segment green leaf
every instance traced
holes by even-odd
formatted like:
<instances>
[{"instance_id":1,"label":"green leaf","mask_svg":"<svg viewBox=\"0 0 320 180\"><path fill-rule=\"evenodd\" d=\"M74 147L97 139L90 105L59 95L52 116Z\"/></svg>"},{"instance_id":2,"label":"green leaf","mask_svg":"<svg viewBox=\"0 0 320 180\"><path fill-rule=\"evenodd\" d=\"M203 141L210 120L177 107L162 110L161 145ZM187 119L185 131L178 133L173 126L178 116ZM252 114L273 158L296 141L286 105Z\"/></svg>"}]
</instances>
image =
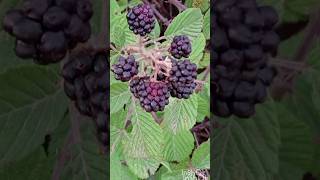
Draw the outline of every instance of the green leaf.
<instances>
[{"instance_id":1,"label":"green leaf","mask_svg":"<svg viewBox=\"0 0 320 180\"><path fill-rule=\"evenodd\" d=\"M203 23L203 16L200 9L196 8L189 8L184 11L174 18L172 22L165 32L165 36L185 35L187 35L192 39L196 38L201 34Z\"/></svg>"},{"instance_id":2,"label":"green leaf","mask_svg":"<svg viewBox=\"0 0 320 180\"><path fill-rule=\"evenodd\" d=\"M277 110L279 115L279 121L281 129L281 140L282 142L279 155L280 160L280 164L279 173L276 179L283 180L289 179L292 180L301 180L304 173L311 170L309 168L312 164L313 157L314 153L314 146L312 142L312 132L311 130L302 119L300 119L295 115L294 110L290 102L283 102L277 106Z\"/></svg>"},{"instance_id":3,"label":"green leaf","mask_svg":"<svg viewBox=\"0 0 320 180\"><path fill-rule=\"evenodd\" d=\"M197 38L192 41L192 52L189 57L192 62L198 65L199 63L199 62L203 56L204 49L206 44L206 41L204 36L202 32Z\"/></svg>"},{"instance_id":4,"label":"green leaf","mask_svg":"<svg viewBox=\"0 0 320 180\"><path fill-rule=\"evenodd\" d=\"M166 107L164 116L163 125L165 128L170 129L173 133L177 133L184 130L188 130L191 129L196 122L197 113L198 101L198 97L197 95L193 95L188 99L183 99L171 98L171 101L167 107Z\"/></svg>"},{"instance_id":5,"label":"green leaf","mask_svg":"<svg viewBox=\"0 0 320 180\"><path fill-rule=\"evenodd\" d=\"M210 52L205 52L201 60L199 61L198 68L205 68L210 65Z\"/></svg>"},{"instance_id":6,"label":"green leaf","mask_svg":"<svg viewBox=\"0 0 320 180\"><path fill-rule=\"evenodd\" d=\"M124 14L120 14L118 15L112 16L110 22L110 41L115 43L117 42L119 47L117 47L117 49L121 49L123 45L127 45L137 42L137 36L130 30L128 25L127 22L126 15ZM117 39L117 38L121 38L122 39ZM121 31L123 32L118 32Z\"/></svg>"},{"instance_id":7,"label":"green leaf","mask_svg":"<svg viewBox=\"0 0 320 180\"><path fill-rule=\"evenodd\" d=\"M210 39L210 29L211 31L210 24L210 8L205 14L204 18L203 31L203 32L207 41L208 40Z\"/></svg>"},{"instance_id":8,"label":"green leaf","mask_svg":"<svg viewBox=\"0 0 320 180\"><path fill-rule=\"evenodd\" d=\"M210 169L210 139L200 145L193 153L191 161L192 161L192 166L198 169Z\"/></svg>"},{"instance_id":9,"label":"green leaf","mask_svg":"<svg viewBox=\"0 0 320 180\"><path fill-rule=\"evenodd\" d=\"M164 156L167 161L181 161L187 158L191 153L194 147L194 138L192 134L189 130L184 130L177 133L176 134L169 130L165 130L164 133Z\"/></svg>"},{"instance_id":10,"label":"green leaf","mask_svg":"<svg viewBox=\"0 0 320 180\"><path fill-rule=\"evenodd\" d=\"M197 179L194 172L189 169L189 158L178 164L174 163L172 163L170 164L172 168L171 169L173 170L169 171L167 170L163 167L160 168L156 175L157 178L155 179L167 180L171 180L184 179L182 180L188 179L193 180L197 180Z\"/></svg>"},{"instance_id":11,"label":"green leaf","mask_svg":"<svg viewBox=\"0 0 320 180\"><path fill-rule=\"evenodd\" d=\"M202 122L206 116L209 117L210 117L210 94L209 96L210 91L210 87L207 85L210 83L206 83L203 88L202 92L198 93L198 109L197 122Z\"/></svg>"},{"instance_id":12,"label":"green leaf","mask_svg":"<svg viewBox=\"0 0 320 180\"><path fill-rule=\"evenodd\" d=\"M218 122L221 128L217 128L213 133L213 147L215 147L212 155L213 159L214 179L233 180L235 179L240 180L266 180L278 172L278 151L280 143L280 137L279 126L275 107L273 102L268 102L263 105L257 106L256 115L249 119L241 119L233 117L226 119L219 118Z\"/></svg>"},{"instance_id":13,"label":"green leaf","mask_svg":"<svg viewBox=\"0 0 320 180\"><path fill-rule=\"evenodd\" d=\"M112 17L117 14L120 10L120 6L118 4L116 0L111 0L110 3L110 17Z\"/></svg>"},{"instance_id":14,"label":"green leaf","mask_svg":"<svg viewBox=\"0 0 320 180\"><path fill-rule=\"evenodd\" d=\"M38 147L35 151L29 154L29 155L17 162L1 167L0 171L0 175L1 179L10 180L8 179L16 180L20 179L27 180L38 180L51 179L51 176L54 164L54 159L51 157L47 157L42 147Z\"/></svg>"},{"instance_id":15,"label":"green leaf","mask_svg":"<svg viewBox=\"0 0 320 180\"><path fill-rule=\"evenodd\" d=\"M113 154L112 156L111 154L110 162L111 166L110 167L110 179L115 180L137 180L138 178L133 174L132 173L128 168L129 167L124 166L121 162L119 157L118 154Z\"/></svg>"},{"instance_id":16,"label":"green leaf","mask_svg":"<svg viewBox=\"0 0 320 180\"><path fill-rule=\"evenodd\" d=\"M127 83L115 83L111 85L110 90L110 112L111 114L116 112L120 110L130 99L131 95L129 90L128 85Z\"/></svg>"},{"instance_id":17,"label":"green leaf","mask_svg":"<svg viewBox=\"0 0 320 180\"><path fill-rule=\"evenodd\" d=\"M100 148L96 140L96 133L94 123L89 119L79 119L80 128L76 130L79 133L74 133L77 142L70 145L70 149L68 149L69 159L64 166L61 177L61 179L75 179L79 180L86 179L105 179L108 177L109 169L107 161L107 156L100 154ZM81 117L77 117L77 119L84 118L82 115Z\"/></svg>"},{"instance_id":18,"label":"green leaf","mask_svg":"<svg viewBox=\"0 0 320 180\"><path fill-rule=\"evenodd\" d=\"M149 35L150 37L154 38L158 38L159 37L161 32L160 27L160 26L157 19L156 19L155 23L155 27Z\"/></svg>"},{"instance_id":19,"label":"green leaf","mask_svg":"<svg viewBox=\"0 0 320 180\"><path fill-rule=\"evenodd\" d=\"M0 75L0 81L1 85L0 94L0 122L1 126L0 135L0 164L2 164L18 160L32 152L42 144L45 135L55 130L59 123L62 119L67 109L67 99L63 91L59 86L59 75L51 68L33 65L11 69L1 74Z\"/></svg>"},{"instance_id":20,"label":"green leaf","mask_svg":"<svg viewBox=\"0 0 320 180\"><path fill-rule=\"evenodd\" d=\"M162 130L158 124L153 120L151 114L146 112L138 105L133 110L131 121L132 119L133 128L127 140L124 141L124 153L125 159L128 165L130 170L140 178L149 178L149 172L152 176L159 167L161 161L162 151L163 138L163 134Z\"/></svg>"}]
</instances>

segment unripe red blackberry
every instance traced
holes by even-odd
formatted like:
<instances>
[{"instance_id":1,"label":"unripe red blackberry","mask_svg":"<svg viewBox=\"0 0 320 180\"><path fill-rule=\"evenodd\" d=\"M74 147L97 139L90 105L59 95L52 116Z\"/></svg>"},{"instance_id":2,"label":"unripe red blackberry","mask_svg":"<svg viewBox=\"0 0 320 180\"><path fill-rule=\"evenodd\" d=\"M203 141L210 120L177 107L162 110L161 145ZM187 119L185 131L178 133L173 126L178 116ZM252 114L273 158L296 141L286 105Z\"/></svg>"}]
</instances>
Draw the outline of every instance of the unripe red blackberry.
<instances>
[{"instance_id":1,"label":"unripe red blackberry","mask_svg":"<svg viewBox=\"0 0 320 180\"><path fill-rule=\"evenodd\" d=\"M168 80L170 84L170 90L171 96L176 97L180 99L183 98L187 99L193 92L196 87L195 79L197 78L197 68L196 64L190 62L190 60L176 61L178 60L171 60L172 64L169 77Z\"/></svg>"},{"instance_id":2,"label":"unripe red blackberry","mask_svg":"<svg viewBox=\"0 0 320 180\"><path fill-rule=\"evenodd\" d=\"M182 35L178 36L176 36L174 37L170 47L169 50L169 51L173 57L179 59L183 57L188 58L192 50L190 39L189 40L188 36Z\"/></svg>"},{"instance_id":3,"label":"unripe red blackberry","mask_svg":"<svg viewBox=\"0 0 320 180\"><path fill-rule=\"evenodd\" d=\"M113 65L112 66L112 71L115 75L115 79L123 81L123 82L128 81L134 76L138 74L138 71L139 65L135 60L134 56L131 55L126 58L122 56L119 57L118 62Z\"/></svg>"},{"instance_id":4,"label":"unripe red blackberry","mask_svg":"<svg viewBox=\"0 0 320 180\"><path fill-rule=\"evenodd\" d=\"M132 33L142 36L144 36L148 34L154 29L155 25L155 19L154 15L150 6L145 4L140 4L136 6L135 6L129 10L129 11L127 14L127 20L129 27L130 30L134 32Z\"/></svg>"},{"instance_id":5,"label":"unripe red blackberry","mask_svg":"<svg viewBox=\"0 0 320 180\"><path fill-rule=\"evenodd\" d=\"M148 112L152 112L163 111L166 105L169 104L169 100L170 94L167 83L159 81L153 81L148 77L138 77L137 79L133 79L130 83L130 87L131 91L134 95L139 101L141 106Z\"/></svg>"}]
</instances>

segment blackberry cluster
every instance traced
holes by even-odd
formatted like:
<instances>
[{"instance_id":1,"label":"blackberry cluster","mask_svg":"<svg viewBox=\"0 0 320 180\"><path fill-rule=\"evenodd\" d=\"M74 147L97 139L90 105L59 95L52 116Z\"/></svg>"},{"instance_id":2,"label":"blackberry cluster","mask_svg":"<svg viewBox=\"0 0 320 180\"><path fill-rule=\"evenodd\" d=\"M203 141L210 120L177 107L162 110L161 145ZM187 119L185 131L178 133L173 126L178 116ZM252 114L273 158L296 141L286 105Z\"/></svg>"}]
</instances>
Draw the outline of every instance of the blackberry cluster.
<instances>
[{"instance_id":1,"label":"blackberry cluster","mask_svg":"<svg viewBox=\"0 0 320 180\"><path fill-rule=\"evenodd\" d=\"M227 117L233 114L239 117L246 118L252 116L255 112L255 104L264 102L267 95L267 88L276 74L275 68L269 66L267 62L270 55L275 55L277 52L277 47L280 41L278 36L273 29L278 21L278 14L272 7L266 6L258 6L255 0L218 0L214 2L213 27L213 36L212 40L213 48L213 83L215 91L213 94L213 110L215 115L223 117Z\"/></svg>"},{"instance_id":2,"label":"blackberry cluster","mask_svg":"<svg viewBox=\"0 0 320 180\"><path fill-rule=\"evenodd\" d=\"M170 94L167 84L167 83L159 81L152 82L148 76L143 76L145 77L138 77L130 81L130 90L136 98L140 100L140 105L148 112L152 112L163 111L165 107L165 106L169 104L169 100Z\"/></svg>"},{"instance_id":3,"label":"blackberry cluster","mask_svg":"<svg viewBox=\"0 0 320 180\"><path fill-rule=\"evenodd\" d=\"M113 65L112 66L112 71L115 75L115 79L123 81L123 82L128 81L134 76L138 74L138 69L139 65L135 60L134 56L131 55L126 58L122 56L120 56L117 63Z\"/></svg>"},{"instance_id":4,"label":"blackberry cluster","mask_svg":"<svg viewBox=\"0 0 320 180\"><path fill-rule=\"evenodd\" d=\"M174 37L170 47L169 50L169 51L173 57L179 59L183 57L188 58L192 50L191 43L188 37L189 36L181 35L180 36L176 36Z\"/></svg>"},{"instance_id":5,"label":"blackberry cluster","mask_svg":"<svg viewBox=\"0 0 320 180\"><path fill-rule=\"evenodd\" d=\"M107 54L103 52L94 53L90 50L86 50L75 53L70 54L69 60L63 67L62 71L62 75L64 78L64 88L65 92L70 99L74 101L77 108L81 114L93 117L96 123L99 141L107 148L108 142L108 124L107 120L109 109L108 103L109 91L108 83L109 79L109 64Z\"/></svg>"},{"instance_id":6,"label":"blackberry cluster","mask_svg":"<svg viewBox=\"0 0 320 180\"><path fill-rule=\"evenodd\" d=\"M173 59L172 61L171 59L172 65L170 72L170 75L168 79L168 80L170 84L170 92L172 97L175 97L180 99L183 98L187 99L193 92L196 87L196 83L195 80L197 77L197 66L193 63L190 62L190 60L184 60L178 61Z\"/></svg>"},{"instance_id":7,"label":"blackberry cluster","mask_svg":"<svg viewBox=\"0 0 320 180\"><path fill-rule=\"evenodd\" d=\"M33 58L37 64L45 64L54 63L64 58L69 48L72 49L80 42L86 42L89 38L91 34L91 27L89 21L93 13L92 8L92 3L88 0L25 0L21 9L17 9L9 10L4 17L3 24L4 30L16 38L15 46L14 50L17 56L24 59Z\"/></svg>"},{"instance_id":8,"label":"blackberry cluster","mask_svg":"<svg viewBox=\"0 0 320 180\"><path fill-rule=\"evenodd\" d=\"M135 5L132 9L131 8L127 14L127 20L129 27L130 30L134 32L132 33L142 36L144 36L148 34L154 29L155 25L155 18L152 10L150 6L145 4L140 4L136 6Z\"/></svg>"}]
</instances>

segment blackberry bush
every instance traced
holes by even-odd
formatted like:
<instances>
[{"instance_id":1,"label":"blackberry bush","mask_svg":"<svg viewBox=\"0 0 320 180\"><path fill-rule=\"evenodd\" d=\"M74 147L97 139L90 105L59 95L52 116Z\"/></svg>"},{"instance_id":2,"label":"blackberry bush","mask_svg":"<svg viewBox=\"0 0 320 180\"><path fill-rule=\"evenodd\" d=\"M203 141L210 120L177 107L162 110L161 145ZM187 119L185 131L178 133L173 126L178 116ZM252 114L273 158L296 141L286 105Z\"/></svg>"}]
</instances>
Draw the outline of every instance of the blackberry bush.
<instances>
[{"instance_id":1,"label":"blackberry bush","mask_svg":"<svg viewBox=\"0 0 320 180\"><path fill-rule=\"evenodd\" d=\"M37 64L44 64L55 63L64 58L67 52L75 47L79 43L85 42L90 38L91 32L90 20L93 13L91 1L87 0L81 0L77 1L73 0L25 0L20 10L18 9L9 10L4 17L3 24L4 30L14 37L16 41L14 50L17 56L23 59L28 59L32 58Z\"/></svg>"},{"instance_id":2,"label":"blackberry bush","mask_svg":"<svg viewBox=\"0 0 320 180\"><path fill-rule=\"evenodd\" d=\"M246 118L255 114L255 104L264 102L267 96L267 88L271 83L276 73L275 69L268 64L268 59L276 54L279 41L279 37L273 29L278 21L278 17L277 13L272 7L266 6L258 6L254 0L246 0L238 1L229 0L225 1L215 1L213 19L214 23L213 28L213 36L212 41L214 54L213 58L214 63L213 68L214 76L212 82L216 88L213 97L213 110L215 115L223 117L228 117L233 114L239 117Z\"/></svg>"},{"instance_id":3,"label":"blackberry bush","mask_svg":"<svg viewBox=\"0 0 320 180\"><path fill-rule=\"evenodd\" d=\"M199 131L193 135L191 130L198 120L201 121L209 116L209 83L208 79L210 70L208 53L209 34L204 35L203 28L207 27L207 34L210 29L204 23L204 19L209 23L209 7L204 7L202 12L200 8L185 8L181 1L161 1L143 0L143 4L139 4L131 8L117 8L117 3L113 3L115 12L111 16L111 53L111 62L110 111L111 119L110 123L111 129L111 156L116 155L121 151L124 163L120 163L139 179L147 179L156 173L161 173L157 156L162 156L166 162L174 162L178 164L183 160L187 159L191 161L192 153L198 151L194 143ZM122 20L125 16L128 24L121 25L118 20ZM178 148L171 146L177 142L183 145ZM204 179L209 176L209 172L200 176ZM150 159L152 164L145 164L145 159ZM168 175L172 179L179 179L180 177ZM151 28L146 22L151 18ZM130 2L127 7L131 7L134 2ZM208 140L204 140L203 144L208 144ZM123 28L123 32L118 33L120 29ZM172 3L181 5L176 7ZM136 161L131 161L133 156ZM203 13L207 13L205 19ZM122 146L120 151L118 144ZM165 173L168 169L163 169Z\"/></svg>"},{"instance_id":4,"label":"blackberry bush","mask_svg":"<svg viewBox=\"0 0 320 180\"><path fill-rule=\"evenodd\" d=\"M129 10L129 11L127 14L127 19L129 27L130 30L136 34L142 36L144 36L148 34L154 29L155 25L155 18L150 6L145 4L140 4Z\"/></svg>"}]
</instances>

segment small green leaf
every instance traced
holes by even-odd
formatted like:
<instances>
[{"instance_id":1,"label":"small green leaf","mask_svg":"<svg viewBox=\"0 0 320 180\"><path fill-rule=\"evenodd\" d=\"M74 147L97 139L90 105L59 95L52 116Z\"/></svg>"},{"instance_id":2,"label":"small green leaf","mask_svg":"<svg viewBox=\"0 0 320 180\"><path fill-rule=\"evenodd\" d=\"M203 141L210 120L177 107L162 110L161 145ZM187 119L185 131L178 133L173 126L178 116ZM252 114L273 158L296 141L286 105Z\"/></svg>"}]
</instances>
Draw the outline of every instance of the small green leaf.
<instances>
[{"instance_id":1,"label":"small green leaf","mask_svg":"<svg viewBox=\"0 0 320 180\"><path fill-rule=\"evenodd\" d=\"M194 138L192 134L189 130L184 130L179 132L175 134L170 130L165 130L164 133L164 140L165 144L164 149L164 156L167 161L181 161L187 158L191 154L192 150L194 147Z\"/></svg>"},{"instance_id":2,"label":"small green leaf","mask_svg":"<svg viewBox=\"0 0 320 180\"><path fill-rule=\"evenodd\" d=\"M127 83L115 83L111 85L110 90L110 112L111 114L114 113L118 111L129 101L131 96Z\"/></svg>"},{"instance_id":3,"label":"small green leaf","mask_svg":"<svg viewBox=\"0 0 320 180\"><path fill-rule=\"evenodd\" d=\"M197 38L192 41L192 52L189 57L192 62L198 65L199 63L199 62L203 56L204 50L206 43L205 37L204 36L202 32Z\"/></svg>"},{"instance_id":4,"label":"small green leaf","mask_svg":"<svg viewBox=\"0 0 320 180\"><path fill-rule=\"evenodd\" d=\"M184 11L174 18L172 22L165 32L165 36L185 35L187 35L192 39L197 38L201 33L203 25L203 16L200 9L196 8L189 8Z\"/></svg>"},{"instance_id":5,"label":"small green leaf","mask_svg":"<svg viewBox=\"0 0 320 180\"><path fill-rule=\"evenodd\" d=\"M138 104L134 109L132 115L132 119L133 128L127 140L124 141L124 153L125 159L128 165L130 170L136 174L140 178L148 178L150 173L151 175L155 173L159 166L162 161L161 156L163 140L163 134L162 130L158 124L154 121L150 113L145 112Z\"/></svg>"},{"instance_id":6,"label":"small green leaf","mask_svg":"<svg viewBox=\"0 0 320 180\"><path fill-rule=\"evenodd\" d=\"M198 169L210 169L210 139L200 145L194 152L192 156L192 166Z\"/></svg>"},{"instance_id":7,"label":"small green leaf","mask_svg":"<svg viewBox=\"0 0 320 180\"><path fill-rule=\"evenodd\" d=\"M135 180L139 179L127 168L129 167L124 166L121 162L119 157L118 154L114 154L110 156L110 165L111 163L110 170L110 179L115 180Z\"/></svg>"},{"instance_id":8,"label":"small green leaf","mask_svg":"<svg viewBox=\"0 0 320 180\"><path fill-rule=\"evenodd\" d=\"M197 113L198 101L198 97L197 95L193 95L188 99L181 99L171 98L171 101L165 110L164 118L163 122L163 126L169 129L174 133L178 133L180 131L187 130L191 129L196 122Z\"/></svg>"},{"instance_id":9,"label":"small green leaf","mask_svg":"<svg viewBox=\"0 0 320 180\"><path fill-rule=\"evenodd\" d=\"M154 38L158 38L160 35L160 27L158 22L156 19L155 27L149 35L150 37Z\"/></svg>"},{"instance_id":10,"label":"small green leaf","mask_svg":"<svg viewBox=\"0 0 320 180\"><path fill-rule=\"evenodd\" d=\"M210 8L205 14L204 18L203 31L203 32L207 41L208 40L210 39L210 29L211 31L210 24L211 24L210 21Z\"/></svg>"},{"instance_id":11,"label":"small green leaf","mask_svg":"<svg viewBox=\"0 0 320 180\"><path fill-rule=\"evenodd\" d=\"M33 65L31 66L23 66L9 70L0 74L0 81L1 85L0 92L0 122L1 126L0 139L0 164L4 164L10 162L19 160L32 152L42 144L45 135L55 130L59 123L63 118L67 109L67 99L63 91L59 86L59 78L58 73L51 68L42 66Z\"/></svg>"}]
</instances>

